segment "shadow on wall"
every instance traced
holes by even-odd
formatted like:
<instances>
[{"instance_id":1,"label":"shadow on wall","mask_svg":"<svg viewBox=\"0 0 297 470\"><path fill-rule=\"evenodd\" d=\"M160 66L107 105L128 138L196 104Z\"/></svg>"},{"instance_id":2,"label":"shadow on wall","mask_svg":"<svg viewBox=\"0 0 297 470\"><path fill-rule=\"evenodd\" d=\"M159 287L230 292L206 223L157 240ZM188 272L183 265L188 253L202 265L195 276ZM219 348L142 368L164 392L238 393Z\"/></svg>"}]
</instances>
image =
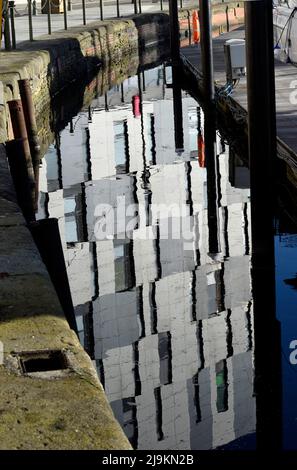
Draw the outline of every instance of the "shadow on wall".
<instances>
[{"instance_id":1,"label":"shadow on wall","mask_svg":"<svg viewBox=\"0 0 297 470\"><path fill-rule=\"evenodd\" d=\"M93 26L90 24L83 30L80 28L71 28L71 32L58 32L51 36L46 36L42 39L31 42L25 42L19 45L19 49L27 52L34 51L47 51L50 56L47 73L47 84L51 97L58 93L70 83L76 80L85 79L86 76L91 76L102 65L104 68L117 69L117 63L122 61L123 57L137 54L137 42L138 40L137 31L132 21L111 21L107 23L95 24L93 30L89 29Z\"/></svg>"}]
</instances>

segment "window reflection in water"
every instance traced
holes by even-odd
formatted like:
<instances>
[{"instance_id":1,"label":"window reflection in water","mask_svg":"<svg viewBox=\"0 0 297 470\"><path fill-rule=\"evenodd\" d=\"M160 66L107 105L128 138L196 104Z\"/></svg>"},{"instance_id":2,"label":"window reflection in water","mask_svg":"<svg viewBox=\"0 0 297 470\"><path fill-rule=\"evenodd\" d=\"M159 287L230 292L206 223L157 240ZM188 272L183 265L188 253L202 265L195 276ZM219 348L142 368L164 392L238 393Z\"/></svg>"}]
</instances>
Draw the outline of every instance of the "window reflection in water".
<instances>
[{"instance_id":1,"label":"window reflection in water","mask_svg":"<svg viewBox=\"0 0 297 470\"><path fill-rule=\"evenodd\" d=\"M180 156L176 153L174 137L176 124L173 119L172 88L166 88L164 67L144 71L145 88L142 92L142 118L133 116L132 97L139 93L138 86L143 86L143 77L126 80L121 88L93 101L92 114L82 111L74 121L72 135L68 126L60 135L60 171L55 146L50 147L41 170L40 216L58 217L81 342L92 358L116 416L122 425L134 448L157 449L208 449L218 447L255 432L255 398L253 394L253 331L250 277L250 205L248 183L249 174L241 159L217 136L219 190L217 203L219 244L222 250L217 257L209 256L209 233L207 207L207 181L204 154L204 115L196 101L183 93L183 151ZM124 207L134 207L124 221L119 214L111 238L96 239L95 229L97 204L107 204L120 214L119 197L125 196ZM165 209L172 204L187 208L183 214L168 214ZM179 236L184 223L192 237L186 240ZM171 79L171 71L166 67L167 84ZM59 185L58 178L62 171L63 189ZM125 233L125 225L129 220L131 228ZM164 238L167 229L169 238Z\"/></svg>"}]
</instances>

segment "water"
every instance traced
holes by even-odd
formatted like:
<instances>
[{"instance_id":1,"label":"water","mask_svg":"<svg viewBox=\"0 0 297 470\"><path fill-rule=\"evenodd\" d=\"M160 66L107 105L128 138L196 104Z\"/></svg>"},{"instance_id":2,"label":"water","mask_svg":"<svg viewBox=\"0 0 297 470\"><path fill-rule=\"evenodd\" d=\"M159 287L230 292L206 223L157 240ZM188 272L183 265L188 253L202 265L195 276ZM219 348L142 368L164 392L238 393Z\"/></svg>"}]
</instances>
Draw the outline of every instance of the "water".
<instances>
[{"instance_id":1,"label":"water","mask_svg":"<svg viewBox=\"0 0 297 470\"><path fill-rule=\"evenodd\" d=\"M162 65L124 81L123 86L113 88L107 95L95 99L88 110L82 110L60 134L45 156L40 171L40 191L38 217L58 217L60 230L81 342L93 360L115 415L135 449L211 449L218 448L255 449L256 415L256 399L254 392L253 300L251 290L250 259L251 246L249 172L238 154L217 134L216 214L209 214L207 200L207 176L203 157L204 115L198 103L183 91L182 112L174 124L171 69ZM296 276L296 235L278 235L276 239L277 273L277 312L282 324L284 395L284 438L286 447L296 447L293 432L296 427L297 407L295 398L296 368L288 363L290 341L294 338L297 283L283 282ZM219 247L218 254L208 252L214 236ZM217 222L217 234L209 222L214 216Z\"/></svg>"},{"instance_id":2,"label":"water","mask_svg":"<svg viewBox=\"0 0 297 470\"><path fill-rule=\"evenodd\" d=\"M297 422L296 387L297 383L297 365L290 362L290 356L293 350L290 347L291 342L297 339L297 323L296 319L297 301L296 279L297 271L297 233L285 233L283 226L275 238L276 258L276 274L277 296L277 311L278 317L281 322L282 338L281 336L282 358L282 375L283 379L282 383L283 393L283 439L285 447L289 449L297 449L297 444L296 440Z\"/></svg>"}]
</instances>

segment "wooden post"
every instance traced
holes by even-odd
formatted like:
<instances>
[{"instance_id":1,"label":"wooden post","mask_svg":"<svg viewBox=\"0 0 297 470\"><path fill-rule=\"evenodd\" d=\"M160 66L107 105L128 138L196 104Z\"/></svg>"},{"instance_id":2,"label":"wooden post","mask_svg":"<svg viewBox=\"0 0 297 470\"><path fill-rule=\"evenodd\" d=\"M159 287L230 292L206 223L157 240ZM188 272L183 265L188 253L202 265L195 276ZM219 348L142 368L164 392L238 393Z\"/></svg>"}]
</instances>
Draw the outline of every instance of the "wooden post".
<instances>
[{"instance_id":1,"label":"wooden post","mask_svg":"<svg viewBox=\"0 0 297 470\"><path fill-rule=\"evenodd\" d=\"M202 65L203 78L204 106L203 106L205 121L204 129L205 157L205 162L207 170L207 185L208 213L209 241L209 252L214 255L220 252L219 231L217 187L217 171L216 148L216 113L214 97L215 97L213 63L212 38L212 32L211 9L210 0L199 0L200 13L199 11L200 29L201 59Z\"/></svg>"},{"instance_id":2,"label":"wooden post","mask_svg":"<svg viewBox=\"0 0 297 470\"><path fill-rule=\"evenodd\" d=\"M177 0L169 0L169 9L170 31L170 38L171 52L172 66L177 65L176 66L180 65L180 32L178 14L178 9Z\"/></svg>"},{"instance_id":3,"label":"wooden post","mask_svg":"<svg viewBox=\"0 0 297 470\"><path fill-rule=\"evenodd\" d=\"M255 301L254 308L255 365L255 388L257 415L257 447L263 449L281 449L281 428L282 408L280 394L280 352L277 348L279 334L278 329L278 324L275 314L275 284L274 227L276 155L276 127L273 26L272 13L273 9L272 0L245 1L245 22L247 74L248 128L249 159L250 167L252 255L252 288Z\"/></svg>"}]
</instances>

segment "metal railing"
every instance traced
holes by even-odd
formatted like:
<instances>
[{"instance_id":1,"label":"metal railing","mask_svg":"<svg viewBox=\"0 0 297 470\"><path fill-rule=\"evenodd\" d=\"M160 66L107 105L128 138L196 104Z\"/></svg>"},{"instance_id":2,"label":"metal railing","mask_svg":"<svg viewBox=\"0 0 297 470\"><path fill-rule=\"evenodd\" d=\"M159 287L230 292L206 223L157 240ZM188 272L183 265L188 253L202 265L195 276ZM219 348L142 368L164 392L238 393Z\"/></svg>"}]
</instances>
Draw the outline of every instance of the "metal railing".
<instances>
[{"instance_id":1,"label":"metal railing","mask_svg":"<svg viewBox=\"0 0 297 470\"><path fill-rule=\"evenodd\" d=\"M139 14L147 10L146 6L149 5L148 12L159 11L164 11L165 1L167 9L169 0L100 0L43 0L39 3L35 0L27 0L27 6L22 9L16 7L14 0L3 0L3 19L4 27L3 44L6 51L17 49L18 23L20 17L27 17L28 25L27 24L28 33L27 37L22 36L21 40L25 40L34 41L34 27L38 27L38 21L42 17L47 16L47 26L44 32L51 36L53 30L58 17L63 14L63 30L68 30L70 22L73 21L73 14L80 9L81 15L80 21L76 18L76 22L75 26L83 26L87 25L88 19L87 9L92 8L92 21L97 20L103 20L109 18L118 18L135 14ZM183 8L196 6L198 2L193 0L177 0L178 8ZM226 17L228 23L228 4L222 0L215 0L213 4L222 3L226 6ZM96 13L94 18L94 8ZM21 28L24 29L23 22Z\"/></svg>"}]
</instances>

